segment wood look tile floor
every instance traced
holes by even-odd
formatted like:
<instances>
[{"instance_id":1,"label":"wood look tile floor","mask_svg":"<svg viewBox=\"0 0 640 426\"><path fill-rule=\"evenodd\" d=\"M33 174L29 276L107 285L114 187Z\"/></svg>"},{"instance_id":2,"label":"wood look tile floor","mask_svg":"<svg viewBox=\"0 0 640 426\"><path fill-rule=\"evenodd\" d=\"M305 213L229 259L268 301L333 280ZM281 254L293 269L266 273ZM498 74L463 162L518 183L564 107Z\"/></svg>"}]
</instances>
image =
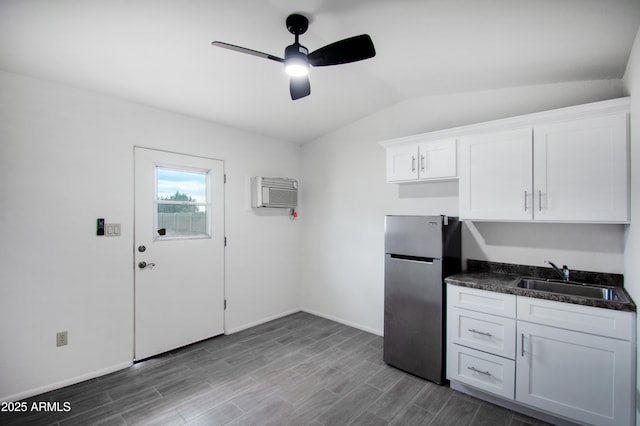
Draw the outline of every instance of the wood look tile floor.
<instances>
[{"instance_id":1,"label":"wood look tile floor","mask_svg":"<svg viewBox=\"0 0 640 426\"><path fill-rule=\"evenodd\" d=\"M5 425L241 425L459 425L545 425L538 421L409 375L387 365L382 360L382 337L305 313L300 312L229 336L220 336L140 362L127 369L28 399L28 404L39 401L70 403L71 410L67 412L12 414L0 413L0 424Z\"/></svg>"}]
</instances>

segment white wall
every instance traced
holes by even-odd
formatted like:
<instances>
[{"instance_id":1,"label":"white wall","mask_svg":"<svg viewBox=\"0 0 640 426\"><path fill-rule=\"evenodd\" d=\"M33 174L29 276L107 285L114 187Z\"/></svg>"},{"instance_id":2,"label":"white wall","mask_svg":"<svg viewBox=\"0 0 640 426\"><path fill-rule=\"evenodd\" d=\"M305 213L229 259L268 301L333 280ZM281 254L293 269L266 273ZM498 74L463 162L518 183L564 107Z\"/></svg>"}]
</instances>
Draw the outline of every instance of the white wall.
<instances>
[{"instance_id":1,"label":"white wall","mask_svg":"<svg viewBox=\"0 0 640 426\"><path fill-rule=\"evenodd\" d=\"M30 395L131 364L133 345L133 145L223 159L228 177L226 188L226 233L229 238L226 260L227 331L234 331L299 309L299 223L289 221L287 212L258 216L250 207L250 176L259 174L298 177L300 172L300 147L215 124L31 78L0 72L0 271L0 401ZM123 225L121 238L95 237L95 223L98 216ZM55 348L55 333L68 329L69 346Z\"/></svg>"},{"instance_id":2,"label":"white wall","mask_svg":"<svg viewBox=\"0 0 640 426\"><path fill-rule=\"evenodd\" d=\"M631 218L631 225L627 227L625 235L625 286L637 304L640 300L640 30L639 30L629 59L623 81L627 92L631 97ZM640 424L640 406L636 406L636 424ZM638 352L637 364L640 365L640 352ZM637 377L637 384L640 383L640 373Z\"/></svg>"},{"instance_id":3,"label":"white wall","mask_svg":"<svg viewBox=\"0 0 640 426\"><path fill-rule=\"evenodd\" d=\"M372 115L302 146L303 179L301 183L303 212L302 305L305 310L332 318L381 334L383 327L383 219L386 214L437 214L458 215L458 182L401 184L385 184L385 153L378 141L500 118L624 96L621 80L606 80L525 87L428 97L410 100ZM557 225L477 223L463 228L463 257L501 262L543 266L543 259L551 259L579 270L623 273L623 225Z\"/></svg>"}]
</instances>

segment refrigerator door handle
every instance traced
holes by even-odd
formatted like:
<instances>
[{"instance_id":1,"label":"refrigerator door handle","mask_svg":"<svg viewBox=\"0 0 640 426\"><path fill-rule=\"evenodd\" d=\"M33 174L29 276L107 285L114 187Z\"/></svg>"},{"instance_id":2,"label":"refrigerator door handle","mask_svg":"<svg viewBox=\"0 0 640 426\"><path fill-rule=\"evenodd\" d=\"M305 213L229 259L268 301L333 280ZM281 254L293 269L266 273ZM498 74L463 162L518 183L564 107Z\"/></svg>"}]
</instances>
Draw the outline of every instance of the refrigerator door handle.
<instances>
[{"instance_id":1,"label":"refrigerator door handle","mask_svg":"<svg viewBox=\"0 0 640 426\"><path fill-rule=\"evenodd\" d=\"M436 259L437 258L429 258L412 256L404 255L391 254L389 255L391 259L404 261L411 262L415 262L427 264L433 264Z\"/></svg>"}]
</instances>

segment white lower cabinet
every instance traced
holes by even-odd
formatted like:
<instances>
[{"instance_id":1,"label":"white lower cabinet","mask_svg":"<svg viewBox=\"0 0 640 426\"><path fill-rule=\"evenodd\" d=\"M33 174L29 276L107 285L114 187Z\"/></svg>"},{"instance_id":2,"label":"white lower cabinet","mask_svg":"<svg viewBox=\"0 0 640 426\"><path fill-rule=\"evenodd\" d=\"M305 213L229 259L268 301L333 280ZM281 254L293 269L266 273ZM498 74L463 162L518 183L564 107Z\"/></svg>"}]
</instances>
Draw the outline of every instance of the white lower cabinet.
<instances>
[{"instance_id":1,"label":"white lower cabinet","mask_svg":"<svg viewBox=\"0 0 640 426\"><path fill-rule=\"evenodd\" d=\"M519 336L516 375L516 400L524 403L586 424L603 425L630 425L633 416L632 407L634 392L633 380L631 376L633 362L631 342L525 322L518 320L518 330Z\"/></svg>"},{"instance_id":2,"label":"white lower cabinet","mask_svg":"<svg viewBox=\"0 0 640 426\"><path fill-rule=\"evenodd\" d=\"M515 371L516 300L516 296L470 288L448 285L447 290L447 336L448 341L447 370L449 380L456 381L508 399L514 399Z\"/></svg>"},{"instance_id":3,"label":"white lower cabinet","mask_svg":"<svg viewBox=\"0 0 640 426\"><path fill-rule=\"evenodd\" d=\"M591 307L448 285L447 327L448 353L447 375L450 380L506 400L506 405L513 409L538 410L542 413L586 425L635 425L635 317L635 313ZM496 310L497 301L504 305L505 309ZM488 300L486 310L478 301Z\"/></svg>"}]
</instances>

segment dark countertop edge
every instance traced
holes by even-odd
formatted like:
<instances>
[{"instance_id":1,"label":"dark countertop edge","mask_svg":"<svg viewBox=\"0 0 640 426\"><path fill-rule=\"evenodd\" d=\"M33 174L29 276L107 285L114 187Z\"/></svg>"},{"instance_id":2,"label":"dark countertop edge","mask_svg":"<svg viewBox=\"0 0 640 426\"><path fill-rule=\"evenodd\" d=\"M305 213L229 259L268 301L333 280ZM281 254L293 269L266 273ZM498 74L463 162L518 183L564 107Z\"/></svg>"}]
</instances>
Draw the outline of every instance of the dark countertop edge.
<instances>
[{"instance_id":1,"label":"dark countertop edge","mask_svg":"<svg viewBox=\"0 0 640 426\"><path fill-rule=\"evenodd\" d=\"M458 286L478 289L502 293L555 301L586 306L597 307L621 311L636 312L636 306L630 296L623 287L619 287L616 291L622 292L629 302L601 300L578 296L557 294L538 290L523 289L516 286L521 277L521 275L492 273L488 272L463 272L445 278L445 283Z\"/></svg>"}]
</instances>

